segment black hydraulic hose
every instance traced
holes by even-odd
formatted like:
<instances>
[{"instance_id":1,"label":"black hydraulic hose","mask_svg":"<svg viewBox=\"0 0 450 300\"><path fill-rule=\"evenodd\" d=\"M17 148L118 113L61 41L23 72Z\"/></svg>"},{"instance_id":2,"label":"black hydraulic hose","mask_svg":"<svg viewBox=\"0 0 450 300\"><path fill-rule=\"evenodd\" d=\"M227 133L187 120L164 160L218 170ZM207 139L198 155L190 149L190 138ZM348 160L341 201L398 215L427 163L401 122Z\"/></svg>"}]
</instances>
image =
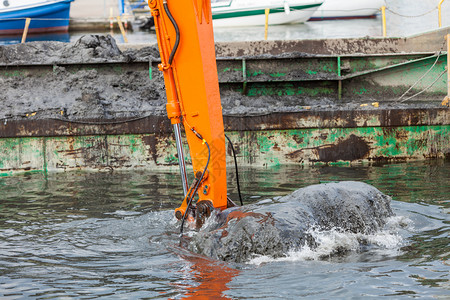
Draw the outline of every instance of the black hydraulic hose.
<instances>
[{"instance_id":1,"label":"black hydraulic hose","mask_svg":"<svg viewBox=\"0 0 450 300\"><path fill-rule=\"evenodd\" d=\"M196 184L193 192L190 196L188 201L187 204L186 210L183 216L181 224L180 232L181 236L183 233L183 229L185 220L189 210L190 206L199 187L205 174L210 161L210 157L211 153L209 144L204 140L203 141L206 145L208 149L208 158L205 167L201 176L198 180Z\"/></svg>"},{"instance_id":2,"label":"black hydraulic hose","mask_svg":"<svg viewBox=\"0 0 450 300\"><path fill-rule=\"evenodd\" d=\"M241 205L242 206L243 206L242 195L241 197L240 185L238 171L236 155L233 145L233 144L227 135L225 135L231 147L233 154L235 166L236 177L236 181L238 190L239 197Z\"/></svg>"},{"instance_id":3,"label":"black hydraulic hose","mask_svg":"<svg viewBox=\"0 0 450 300\"><path fill-rule=\"evenodd\" d=\"M176 52L179 45L180 38L180 34L178 26L169 9L166 1L163 2L164 9L171 22L174 27L176 34L176 39L175 44L173 48L169 57L169 65L171 65Z\"/></svg>"}]
</instances>

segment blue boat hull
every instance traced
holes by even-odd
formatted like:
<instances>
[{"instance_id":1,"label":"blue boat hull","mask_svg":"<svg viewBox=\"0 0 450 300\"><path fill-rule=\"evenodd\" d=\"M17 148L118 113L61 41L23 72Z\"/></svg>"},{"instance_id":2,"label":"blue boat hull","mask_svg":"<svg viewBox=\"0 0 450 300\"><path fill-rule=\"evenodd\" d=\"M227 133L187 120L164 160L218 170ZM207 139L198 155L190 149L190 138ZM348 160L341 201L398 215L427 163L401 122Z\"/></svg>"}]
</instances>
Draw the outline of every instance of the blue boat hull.
<instances>
[{"instance_id":1,"label":"blue boat hull","mask_svg":"<svg viewBox=\"0 0 450 300\"><path fill-rule=\"evenodd\" d=\"M58 2L48 3L35 7L31 8L16 10L8 12L0 12L0 35L4 35L21 34L24 30L26 18L31 18L28 32L32 33L51 32L67 32L69 25L70 3L74 0L67 0Z\"/></svg>"}]
</instances>

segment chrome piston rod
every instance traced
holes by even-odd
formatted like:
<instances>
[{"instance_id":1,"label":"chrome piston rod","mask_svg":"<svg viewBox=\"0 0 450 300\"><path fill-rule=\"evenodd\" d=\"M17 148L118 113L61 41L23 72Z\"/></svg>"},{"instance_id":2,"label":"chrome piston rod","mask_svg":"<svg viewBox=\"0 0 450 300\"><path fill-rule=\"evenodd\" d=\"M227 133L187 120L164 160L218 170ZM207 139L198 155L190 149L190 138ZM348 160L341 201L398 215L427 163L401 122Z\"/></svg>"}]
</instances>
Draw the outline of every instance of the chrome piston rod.
<instances>
[{"instance_id":1,"label":"chrome piston rod","mask_svg":"<svg viewBox=\"0 0 450 300\"><path fill-rule=\"evenodd\" d=\"M181 140L181 133L180 124L173 124L173 128L175 135L177 152L178 156L179 165L182 182L184 194L186 197L188 190L188 183L186 170L185 163L183 148Z\"/></svg>"}]
</instances>

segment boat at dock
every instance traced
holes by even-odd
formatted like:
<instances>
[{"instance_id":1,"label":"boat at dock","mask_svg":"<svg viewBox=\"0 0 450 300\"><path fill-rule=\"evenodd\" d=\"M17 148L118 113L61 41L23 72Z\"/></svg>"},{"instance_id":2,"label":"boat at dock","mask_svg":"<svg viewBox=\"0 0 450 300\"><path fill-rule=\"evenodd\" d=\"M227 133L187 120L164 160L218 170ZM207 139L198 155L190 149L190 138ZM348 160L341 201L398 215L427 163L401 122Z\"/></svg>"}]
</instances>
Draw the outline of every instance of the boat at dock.
<instances>
[{"instance_id":1,"label":"boat at dock","mask_svg":"<svg viewBox=\"0 0 450 300\"><path fill-rule=\"evenodd\" d=\"M324 0L292 0L288 1L280 0L264 0L260 1L248 0L212 0L211 3L213 23L214 27L228 27L251 26L263 26L265 23L265 10L270 8L270 14L268 20L268 25L277 25L295 23L301 23L307 21L312 15L322 4Z\"/></svg>"},{"instance_id":2,"label":"boat at dock","mask_svg":"<svg viewBox=\"0 0 450 300\"><path fill-rule=\"evenodd\" d=\"M322 4L325 0L263 0L259 1L251 0L211 0L211 5L213 24L215 28L222 27L265 26L265 10L269 9L268 25L277 25L299 23L306 22L312 15ZM148 14L139 17L137 26L143 29L149 29L154 26L153 17Z\"/></svg>"},{"instance_id":3,"label":"boat at dock","mask_svg":"<svg viewBox=\"0 0 450 300\"><path fill-rule=\"evenodd\" d=\"M69 27L69 22L70 4L73 0L4 0L0 2L0 35L8 35L21 34L25 28L26 17L31 19L29 26L28 32L32 33L55 32L67 32Z\"/></svg>"},{"instance_id":4,"label":"boat at dock","mask_svg":"<svg viewBox=\"0 0 450 300\"><path fill-rule=\"evenodd\" d=\"M379 11L382 6L386 4L384 0L325 0L325 2L314 12L309 20L316 21L322 20L343 19L371 18L374 18Z\"/></svg>"}]
</instances>

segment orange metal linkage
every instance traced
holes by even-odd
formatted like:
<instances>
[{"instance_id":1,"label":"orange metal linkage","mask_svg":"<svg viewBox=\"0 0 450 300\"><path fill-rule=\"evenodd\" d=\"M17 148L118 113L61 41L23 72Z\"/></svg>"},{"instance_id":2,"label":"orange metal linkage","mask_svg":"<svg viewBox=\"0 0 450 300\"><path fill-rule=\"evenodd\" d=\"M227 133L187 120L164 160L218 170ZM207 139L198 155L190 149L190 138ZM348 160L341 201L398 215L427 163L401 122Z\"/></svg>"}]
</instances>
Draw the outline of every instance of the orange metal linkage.
<instances>
[{"instance_id":1,"label":"orange metal linkage","mask_svg":"<svg viewBox=\"0 0 450 300\"><path fill-rule=\"evenodd\" d=\"M191 129L199 133L210 146L210 161L207 170L198 190L199 201L204 200L210 200L215 208L226 209L227 203L225 142L222 112L219 90L211 12L210 0L149 0L149 5L155 22L155 26L161 58L159 69L163 72L166 87L167 101L166 107L168 115L173 125L181 122L184 126L192 160L194 173L203 172L208 158L208 150L205 144ZM169 58L175 45L177 36L174 26L165 10L165 4L178 25L179 31L179 45L170 65ZM186 207L186 197L181 207L176 210L184 214Z\"/></svg>"}]
</instances>

